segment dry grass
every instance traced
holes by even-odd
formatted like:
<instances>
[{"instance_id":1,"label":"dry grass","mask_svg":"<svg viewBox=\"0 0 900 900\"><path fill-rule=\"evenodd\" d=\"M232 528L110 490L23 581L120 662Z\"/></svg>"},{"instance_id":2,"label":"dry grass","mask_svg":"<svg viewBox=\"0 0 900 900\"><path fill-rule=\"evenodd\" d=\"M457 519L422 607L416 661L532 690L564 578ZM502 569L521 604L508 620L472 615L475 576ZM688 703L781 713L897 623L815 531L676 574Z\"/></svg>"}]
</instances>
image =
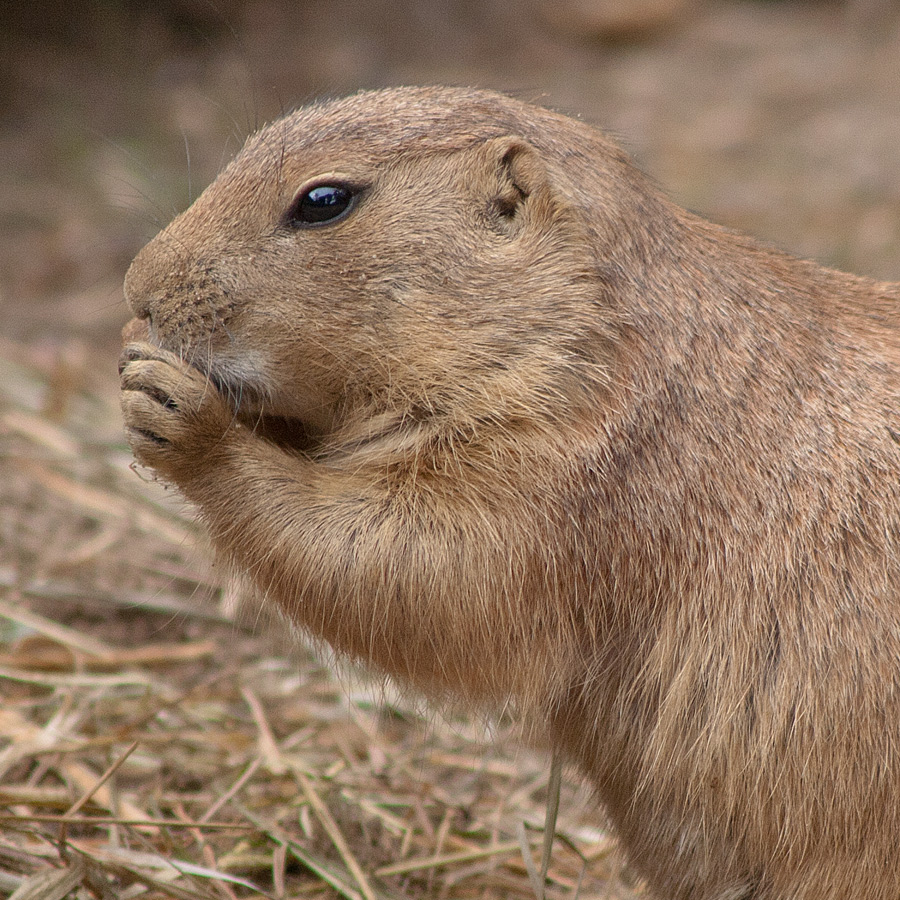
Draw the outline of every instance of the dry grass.
<instances>
[{"instance_id":1,"label":"dry grass","mask_svg":"<svg viewBox=\"0 0 900 900\"><path fill-rule=\"evenodd\" d=\"M0 896L23 898L298 898L533 898L521 848L523 839L539 857L549 773L548 759L514 748L510 726L497 725L491 738L478 722L423 718L391 690L347 676L338 680L303 647L281 656L264 630L228 615L233 604L204 560L201 537L168 492L132 473L110 385L92 374L90 361L0 343ZM586 795L567 785L546 887L548 899L638 896L625 886L617 856Z\"/></svg>"}]
</instances>

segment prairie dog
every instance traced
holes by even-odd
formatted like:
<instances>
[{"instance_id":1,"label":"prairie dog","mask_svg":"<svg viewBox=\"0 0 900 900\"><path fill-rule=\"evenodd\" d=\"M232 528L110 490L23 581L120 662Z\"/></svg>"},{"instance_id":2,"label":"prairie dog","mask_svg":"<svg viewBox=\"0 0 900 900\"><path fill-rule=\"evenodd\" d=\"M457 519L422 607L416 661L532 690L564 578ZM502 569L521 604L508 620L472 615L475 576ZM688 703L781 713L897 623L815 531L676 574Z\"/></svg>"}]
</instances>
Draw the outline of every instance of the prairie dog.
<instances>
[{"instance_id":1,"label":"prairie dog","mask_svg":"<svg viewBox=\"0 0 900 900\"><path fill-rule=\"evenodd\" d=\"M121 358L124 420L134 455L196 503L219 552L293 622L339 650L431 695L489 710L509 703L591 780L632 862L666 900L898 900L900 882L900 285L874 282L795 259L693 216L670 203L604 135L573 119L487 91L407 87L361 94L301 109L257 133L198 200L140 252L126 276L125 295L139 321Z\"/></svg>"}]
</instances>

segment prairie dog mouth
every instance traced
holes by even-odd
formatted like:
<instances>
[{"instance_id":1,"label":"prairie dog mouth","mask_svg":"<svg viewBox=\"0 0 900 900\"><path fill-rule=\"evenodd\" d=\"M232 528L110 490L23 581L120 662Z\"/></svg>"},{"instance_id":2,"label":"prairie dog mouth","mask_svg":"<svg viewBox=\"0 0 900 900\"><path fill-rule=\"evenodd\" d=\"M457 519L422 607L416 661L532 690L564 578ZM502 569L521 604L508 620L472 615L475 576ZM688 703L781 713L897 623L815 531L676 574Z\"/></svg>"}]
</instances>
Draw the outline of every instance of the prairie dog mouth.
<instances>
[{"instance_id":1,"label":"prairie dog mouth","mask_svg":"<svg viewBox=\"0 0 900 900\"><path fill-rule=\"evenodd\" d=\"M129 320L123 327L121 333L123 344L135 342L147 342L154 343L151 333L150 325L148 320L135 317Z\"/></svg>"},{"instance_id":2,"label":"prairie dog mouth","mask_svg":"<svg viewBox=\"0 0 900 900\"><path fill-rule=\"evenodd\" d=\"M306 454L312 452L321 440L320 430L298 415L280 412L277 400L265 386L263 361L254 354L245 354L240 358L219 358L208 360L198 353L183 354L175 350L190 365L205 375L233 411L237 421L258 436L290 452ZM122 343L147 342L159 346L163 349L173 349L157 339L147 319L131 318L122 329Z\"/></svg>"},{"instance_id":3,"label":"prairie dog mouth","mask_svg":"<svg viewBox=\"0 0 900 900\"><path fill-rule=\"evenodd\" d=\"M307 455L313 453L320 444L320 438L314 431L309 424L300 419L274 415L259 414L251 422L247 422L241 417L242 422L253 430L254 434L287 451Z\"/></svg>"},{"instance_id":4,"label":"prairie dog mouth","mask_svg":"<svg viewBox=\"0 0 900 900\"><path fill-rule=\"evenodd\" d=\"M210 380L233 411L238 422L258 436L286 450L304 454L312 451L318 442L318 430L306 419L289 411L283 411L277 397L272 397L260 382L259 369L244 362L235 365L230 361L222 362L216 361L207 373Z\"/></svg>"}]
</instances>

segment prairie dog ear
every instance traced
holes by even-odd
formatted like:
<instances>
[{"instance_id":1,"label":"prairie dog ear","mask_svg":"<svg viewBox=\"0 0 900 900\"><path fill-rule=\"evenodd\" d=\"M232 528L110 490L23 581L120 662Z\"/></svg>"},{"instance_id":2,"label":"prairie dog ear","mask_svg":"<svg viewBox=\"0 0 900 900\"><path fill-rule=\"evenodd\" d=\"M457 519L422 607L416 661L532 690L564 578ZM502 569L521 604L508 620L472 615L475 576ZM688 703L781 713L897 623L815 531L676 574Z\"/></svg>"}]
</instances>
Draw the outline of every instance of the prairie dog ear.
<instances>
[{"instance_id":1,"label":"prairie dog ear","mask_svg":"<svg viewBox=\"0 0 900 900\"><path fill-rule=\"evenodd\" d=\"M482 147L486 162L493 175L491 203L493 212L508 225L512 224L528 206L532 206L540 199L545 201L550 187L548 175L539 151L525 140L516 136L504 136L488 140Z\"/></svg>"}]
</instances>

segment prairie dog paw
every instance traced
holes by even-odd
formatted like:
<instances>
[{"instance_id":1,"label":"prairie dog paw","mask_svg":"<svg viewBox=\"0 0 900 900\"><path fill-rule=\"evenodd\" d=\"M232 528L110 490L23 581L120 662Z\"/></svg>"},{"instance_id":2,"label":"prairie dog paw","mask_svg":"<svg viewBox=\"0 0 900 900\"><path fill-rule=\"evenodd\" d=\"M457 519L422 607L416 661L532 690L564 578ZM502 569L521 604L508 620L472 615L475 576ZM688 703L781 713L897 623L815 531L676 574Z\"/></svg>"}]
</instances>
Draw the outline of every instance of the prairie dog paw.
<instances>
[{"instance_id":1,"label":"prairie dog paw","mask_svg":"<svg viewBox=\"0 0 900 900\"><path fill-rule=\"evenodd\" d=\"M131 343L124 348L119 363L121 383L121 403L127 438L137 460L178 483L197 472L198 467L210 464L212 452L221 445L233 420L233 414L209 378L174 354L147 343Z\"/></svg>"}]
</instances>

